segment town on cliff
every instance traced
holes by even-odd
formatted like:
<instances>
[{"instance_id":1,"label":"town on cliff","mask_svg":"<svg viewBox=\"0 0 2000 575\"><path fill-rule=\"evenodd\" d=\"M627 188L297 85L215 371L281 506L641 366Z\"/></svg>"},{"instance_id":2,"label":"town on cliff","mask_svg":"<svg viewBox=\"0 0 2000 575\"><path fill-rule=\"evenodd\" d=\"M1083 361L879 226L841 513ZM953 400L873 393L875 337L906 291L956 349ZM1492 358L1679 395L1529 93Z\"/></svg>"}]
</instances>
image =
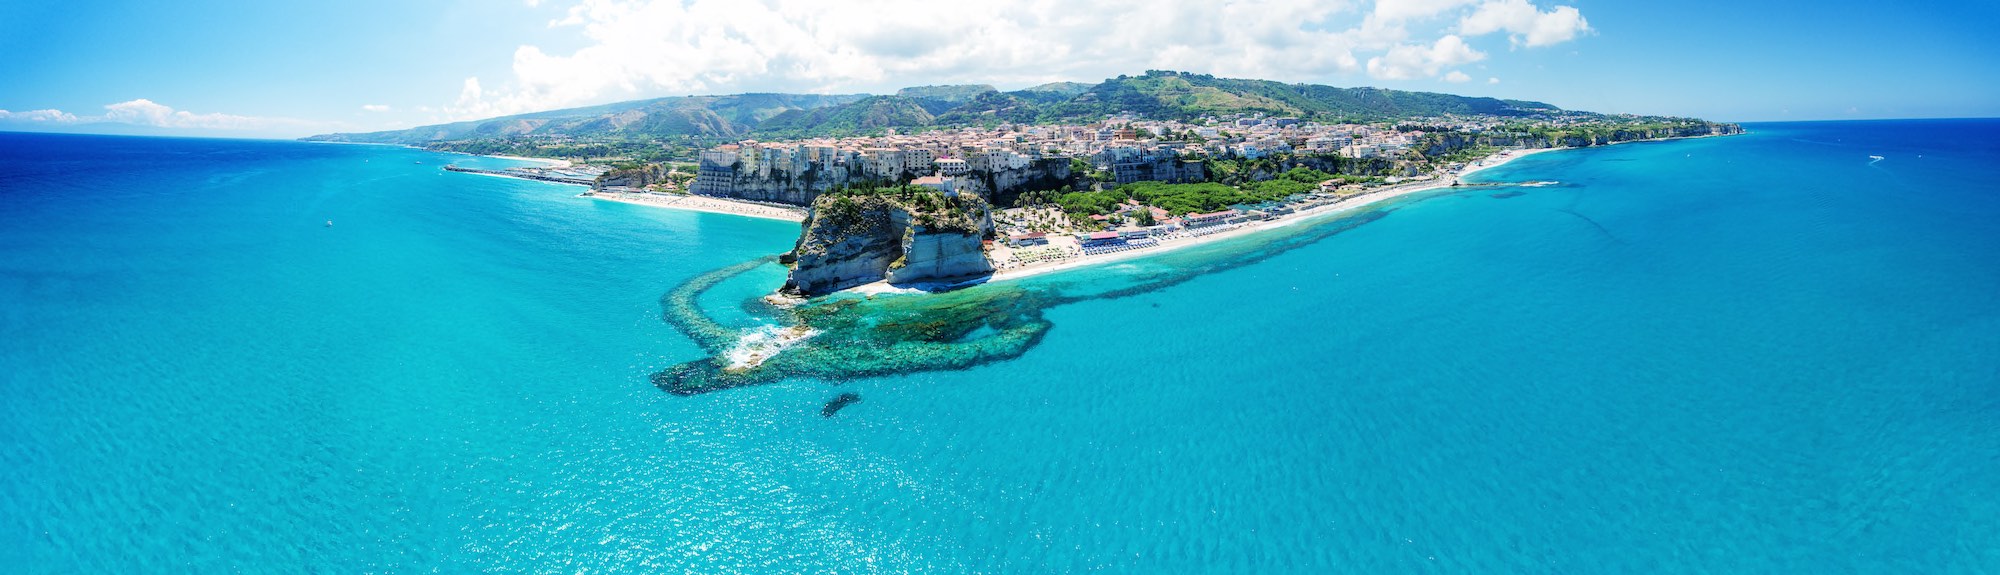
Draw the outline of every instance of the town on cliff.
<instances>
[{"instance_id":1,"label":"town on cliff","mask_svg":"<svg viewBox=\"0 0 2000 575\"><path fill-rule=\"evenodd\" d=\"M578 162L500 170L501 175L592 186L586 196L604 200L801 221L785 291L809 297L864 285L948 287L998 274L1020 274L1210 239L1228 232L1455 182L1458 176L1511 152L1738 133L1740 126L1686 118L1604 114L1566 110L1538 102L1216 78L1198 74L1151 71L1094 85L1058 83L1005 93L982 85L908 88L894 96L819 96L763 94L674 98L391 132L315 136L315 140L395 142L449 151L566 157ZM787 109L759 121L757 110Z\"/></svg>"},{"instance_id":2,"label":"town on cliff","mask_svg":"<svg viewBox=\"0 0 2000 575\"><path fill-rule=\"evenodd\" d=\"M1098 256L1146 250L1309 212L1352 198L1445 185L1461 171L1503 151L1601 145L1627 141L1728 134L1740 128L1692 120L1607 122L1599 118L1530 120L1494 117L1451 117L1378 124L1327 123L1258 114L1204 118L1195 121L1151 120L1127 113L1088 124L1010 125L863 137L737 142L703 150L696 165L607 172L592 193L607 198L686 195L808 208L795 249L782 259L791 269L784 291L808 297L871 284L931 289L953 287L1003 272L1062 266Z\"/></svg>"}]
</instances>

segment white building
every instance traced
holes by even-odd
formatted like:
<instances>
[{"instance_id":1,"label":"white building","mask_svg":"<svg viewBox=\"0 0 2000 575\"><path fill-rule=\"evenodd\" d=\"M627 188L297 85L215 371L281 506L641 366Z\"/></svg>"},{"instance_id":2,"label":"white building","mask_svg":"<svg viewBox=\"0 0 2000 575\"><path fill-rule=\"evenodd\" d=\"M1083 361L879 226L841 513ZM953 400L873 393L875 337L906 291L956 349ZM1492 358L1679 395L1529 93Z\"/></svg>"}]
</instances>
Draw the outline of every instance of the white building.
<instances>
[{"instance_id":1,"label":"white building","mask_svg":"<svg viewBox=\"0 0 2000 575\"><path fill-rule=\"evenodd\" d=\"M951 158L940 158L935 161L938 174L945 176L957 176L967 174L971 169L967 161L961 159Z\"/></svg>"}]
</instances>

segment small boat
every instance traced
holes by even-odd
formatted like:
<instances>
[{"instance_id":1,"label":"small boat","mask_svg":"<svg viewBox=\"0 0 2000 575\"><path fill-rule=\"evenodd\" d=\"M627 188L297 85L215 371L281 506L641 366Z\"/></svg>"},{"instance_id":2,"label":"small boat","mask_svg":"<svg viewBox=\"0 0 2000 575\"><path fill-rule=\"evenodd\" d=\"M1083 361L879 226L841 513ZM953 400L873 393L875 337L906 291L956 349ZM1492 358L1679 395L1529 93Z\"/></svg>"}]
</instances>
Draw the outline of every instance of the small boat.
<instances>
[{"instance_id":1,"label":"small boat","mask_svg":"<svg viewBox=\"0 0 2000 575\"><path fill-rule=\"evenodd\" d=\"M325 227L333 227L333 223L330 219L325 222Z\"/></svg>"}]
</instances>

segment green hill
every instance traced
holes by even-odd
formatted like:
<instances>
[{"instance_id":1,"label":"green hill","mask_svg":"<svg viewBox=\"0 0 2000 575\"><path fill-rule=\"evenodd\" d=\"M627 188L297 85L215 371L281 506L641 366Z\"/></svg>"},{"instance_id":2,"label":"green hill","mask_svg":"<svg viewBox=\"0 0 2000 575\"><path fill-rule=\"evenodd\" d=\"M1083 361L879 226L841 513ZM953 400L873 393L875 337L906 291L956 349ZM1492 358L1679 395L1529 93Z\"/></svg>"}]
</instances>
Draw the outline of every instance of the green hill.
<instances>
[{"instance_id":1,"label":"green hill","mask_svg":"<svg viewBox=\"0 0 2000 575\"><path fill-rule=\"evenodd\" d=\"M772 94L670 97L381 132L313 136L307 140L408 144L505 139L526 136L608 137L637 140L698 138L727 140L752 135L768 138L835 136L871 133L887 128L909 129L1006 123L1087 122L1124 111L1155 119L1192 119L1207 115L1254 113L1327 121L1379 121L1450 114L1525 116L1558 109L1546 103L1367 88L1344 88L1152 70L1141 76L1121 76L1096 84L1057 82L1004 93L986 85L921 86L903 89L893 96Z\"/></svg>"},{"instance_id":2,"label":"green hill","mask_svg":"<svg viewBox=\"0 0 2000 575\"><path fill-rule=\"evenodd\" d=\"M807 110L792 110L767 119L758 126L757 134L767 137L843 136L873 132L885 128L913 128L931 126L936 122L932 109L937 107L936 101L898 96L872 96L851 103Z\"/></svg>"},{"instance_id":3,"label":"green hill","mask_svg":"<svg viewBox=\"0 0 2000 575\"><path fill-rule=\"evenodd\" d=\"M1258 80L1216 78L1208 75L1150 71L1145 76L1112 78L1065 102L1051 106L1041 117L1050 119L1093 117L1128 111L1146 117L1187 119L1211 114L1256 113L1327 120L1340 119L1368 121L1451 114L1482 114L1502 116L1520 116L1558 108L1542 103L1370 88L1348 88Z\"/></svg>"},{"instance_id":4,"label":"green hill","mask_svg":"<svg viewBox=\"0 0 2000 575\"><path fill-rule=\"evenodd\" d=\"M1017 92L1035 95L1048 95L1063 99L1070 98L1083 93L1090 89L1095 85L1075 82L1052 82L1024 89Z\"/></svg>"},{"instance_id":5,"label":"green hill","mask_svg":"<svg viewBox=\"0 0 2000 575\"><path fill-rule=\"evenodd\" d=\"M992 85L946 85L910 87L901 89L894 95L902 97L936 100L949 103L957 103L967 101L987 93L998 92Z\"/></svg>"},{"instance_id":6,"label":"green hill","mask_svg":"<svg viewBox=\"0 0 2000 575\"><path fill-rule=\"evenodd\" d=\"M382 132L326 134L304 138L310 141L325 141L406 144L537 135L662 137L667 136L694 136L732 138L746 134L759 123L788 112L836 106L867 98L863 95L805 95L764 93L721 96L695 96L673 97L540 112Z\"/></svg>"}]
</instances>

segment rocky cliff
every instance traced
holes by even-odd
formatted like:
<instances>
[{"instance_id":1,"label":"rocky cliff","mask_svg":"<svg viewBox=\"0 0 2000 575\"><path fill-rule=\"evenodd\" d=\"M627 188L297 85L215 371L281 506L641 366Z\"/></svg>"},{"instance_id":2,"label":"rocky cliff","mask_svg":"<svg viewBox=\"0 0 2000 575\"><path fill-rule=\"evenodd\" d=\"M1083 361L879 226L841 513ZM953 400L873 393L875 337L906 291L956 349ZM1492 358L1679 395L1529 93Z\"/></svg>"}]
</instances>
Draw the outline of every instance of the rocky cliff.
<instances>
[{"instance_id":1,"label":"rocky cliff","mask_svg":"<svg viewBox=\"0 0 2000 575\"><path fill-rule=\"evenodd\" d=\"M826 195L815 200L790 259L793 268L782 291L802 295L821 295L849 287L882 280L903 284L975 277L993 272L980 243L993 230L988 203L972 195L949 196L928 190L869 193Z\"/></svg>"},{"instance_id":2,"label":"rocky cliff","mask_svg":"<svg viewBox=\"0 0 2000 575\"><path fill-rule=\"evenodd\" d=\"M799 205L811 205L817 197L834 187L855 184L865 177L843 165L815 166L796 172L768 169L744 171L739 163L727 178L725 196L743 199ZM1021 192L1035 190L1053 190L1072 183L1069 158L1047 158L1030 162L1026 167L996 171L976 170L958 178L960 192L979 196L999 205L1009 205Z\"/></svg>"},{"instance_id":3,"label":"rocky cliff","mask_svg":"<svg viewBox=\"0 0 2000 575\"><path fill-rule=\"evenodd\" d=\"M1022 192L1058 189L1065 185L1073 185L1070 159L1060 157L1036 159L1021 169L1006 169L997 171L975 170L961 179L960 191L979 195L995 205L1011 206Z\"/></svg>"},{"instance_id":4,"label":"rocky cliff","mask_svg":"<svg viewBox=\"0 0 2000 575\"><path fill-rule=\"evenodd\" d=\"M639 167L615 170L606 173L598 177L592 185L593 189L600 190L610 187L621 187L642 188L655 183L665 181L668 168L661 164L647 164Z\"/></svg>"}]
</instances>

